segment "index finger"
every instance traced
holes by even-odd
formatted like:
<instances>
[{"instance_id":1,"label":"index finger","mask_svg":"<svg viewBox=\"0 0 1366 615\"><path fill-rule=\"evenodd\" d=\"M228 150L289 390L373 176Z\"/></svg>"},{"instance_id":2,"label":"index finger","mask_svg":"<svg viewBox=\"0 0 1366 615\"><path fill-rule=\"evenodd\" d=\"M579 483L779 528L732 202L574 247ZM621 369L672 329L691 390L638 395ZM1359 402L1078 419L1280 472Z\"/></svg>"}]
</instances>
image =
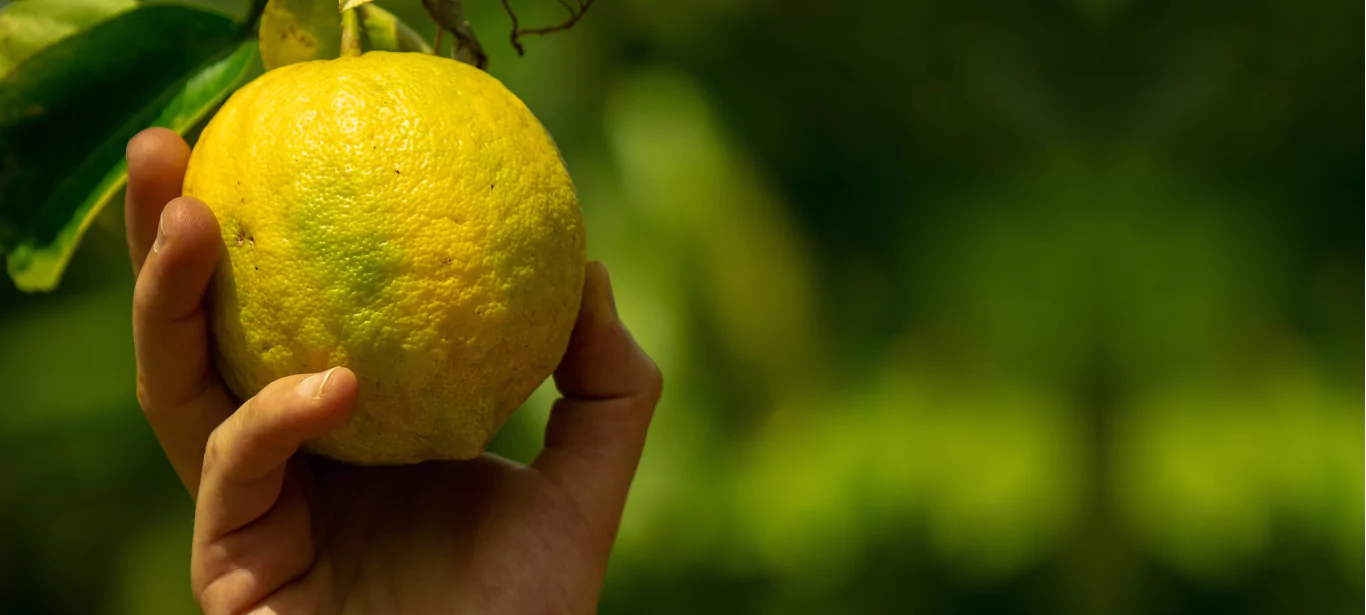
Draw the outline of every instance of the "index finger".
<instances>
[{"instance_id":1,"label":"index finger","mask_svg":"<svg viewBox=\"0 0 1366 615\"><path fill-rule=\"evenodd\" d=\"M546 431L544 448L532 466L568 491L590 522L609 536L615 533L629 488L645 443L648 428L661 392L662 378L654 363L637 344L618 318L606 268L599 262L588 263L581 309L565 356L555 375L555 382L564 397L555 403Z\"/></svg>"},{"instance_id":2,"label":"index finger","mask_svg":"<svg viewBox=\"0 0 1366 615\"><path fill-rule=\"evenodd\" d=\"M190 154L190 148L178 134L165 128L152 128L140 132L129 141L126 151L128 170L128 179L125 201L125 230L132 264L135 275L140 271L156 237L159 218L164 208L172 199L181 196L183 180Z\"/></svg>"}]
</instances>

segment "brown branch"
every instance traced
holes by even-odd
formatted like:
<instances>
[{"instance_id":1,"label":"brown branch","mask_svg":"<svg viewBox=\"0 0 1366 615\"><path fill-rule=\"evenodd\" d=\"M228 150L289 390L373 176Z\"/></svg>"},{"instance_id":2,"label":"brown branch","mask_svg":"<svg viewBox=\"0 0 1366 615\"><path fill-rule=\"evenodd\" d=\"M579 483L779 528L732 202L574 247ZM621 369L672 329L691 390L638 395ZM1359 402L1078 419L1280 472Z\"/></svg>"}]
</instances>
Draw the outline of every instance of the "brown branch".
<instances>
[{"instance_id":1,"label":"brown branch","mask_svg":"<svg viewBox=\"0 0 1366 615\"><path fill-rule=\"evenodd\" d=\"M501 0L502 6L512 21L512 29L509 40L519 56L524 55L524 48L518 39L522 36L531 35L544 35L572 28L582 17L592 4L594 0L574 0L576 7L571 5L567 0L559 0L559 3L569 11L570 15L564 22L550 26L524 29L520 26L518 18L510 5L510 0Z\"/></svg>"}]
</instances>

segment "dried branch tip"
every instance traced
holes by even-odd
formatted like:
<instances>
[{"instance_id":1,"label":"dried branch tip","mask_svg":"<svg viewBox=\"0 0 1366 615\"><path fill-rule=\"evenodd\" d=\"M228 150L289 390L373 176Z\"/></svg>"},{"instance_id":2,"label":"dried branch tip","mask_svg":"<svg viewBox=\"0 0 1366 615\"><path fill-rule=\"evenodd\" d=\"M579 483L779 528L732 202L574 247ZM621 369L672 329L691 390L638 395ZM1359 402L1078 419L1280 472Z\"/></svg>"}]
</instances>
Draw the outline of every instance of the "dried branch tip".
<instances>
[{"instance_id":1,"label":"dried branch tip","mask_svg":"<svg viewBox=\"0 0 1366 615\"><path fill-rule=\"evenodd\" d=\"M519 56L524 55L524 49L519 40L520 36L531 35L543 35L570 29L580 20L595 0L557 0L568 11L569 15L564 21L550 26L534 28L521 28L517 16L511 7L509 0L501 0L502 5L512 22L512 31L509 40Z\"/></svg>"}]
</instances>

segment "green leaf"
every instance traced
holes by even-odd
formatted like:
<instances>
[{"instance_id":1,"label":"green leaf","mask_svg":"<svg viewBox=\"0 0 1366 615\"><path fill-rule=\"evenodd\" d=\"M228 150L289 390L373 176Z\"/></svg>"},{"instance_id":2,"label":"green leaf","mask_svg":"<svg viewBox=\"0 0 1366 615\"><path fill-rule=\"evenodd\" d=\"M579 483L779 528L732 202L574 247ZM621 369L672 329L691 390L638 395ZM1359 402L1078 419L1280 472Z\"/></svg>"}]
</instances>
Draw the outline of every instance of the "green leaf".
<instances>
[{"instance_id":1,"label":"green leaf","mask_svg":"<svg viewBox=\"0 0 1366 615\"><path fill-rule=\"evenodd\" d=\"M176 95L163 109L152 125L169 128L183 134L203 120L235 90L263 72L256 39L250 39L240 43L231 53L210 62L197 71L179 90Z\"/></svg>"},{"instance_id":2,"label":"green leaf","mask_svg":"<svg viewBox=\"0 0 1366 615\"><path fill-rule=\"evenodd\" d=\"M49 290L55 288L82 235L108 204L120 196L127 180L126 160L120 160L102 179L75 211L72 217L53 242L44 246L21 244L9 256L9 273L19 288L26 291ZM183 135L204 121L232 92L263 72L256 40L244 41L231 55L212 62L190 78L150 125L168 128Z\"/></svg>"},{"instance_id":3,"label":"green leaf","mask_svg":"<svg viewBox=\"0 0 1366 615\"><path fill-rule=\"evenodd\" d=\"M328 3L315 0L269 0L261 16L259 35L264 66L269 70L290 64L314 60L337 58L340 52L341 14Z\"/></svg>"},{"instance_id":4,"label":"green leaf","mask_svg":"<svg viewBox=\"0 0 1366 615\"><path fill-rule=\"evenodd\" d=\"M31 55L67 37L136 6L136 0L18 0L0 10L0 78L4 77Z\"/></svg>"},{"instance_id":5,"label":"green leaf","mask_svg":"<svg viewBox=\"0 0 1366 615\"><path fill-rule=\"evenodd\" d=\"M121 189L125 174L123 154L128 139L146 126L163 125L184 133L207 115L227 95L260 70L253 41L244 43L242 30L224 15L179 5L143 5L34 54L0 84L0 245L7 254L8 271L18 287L27 291L54 289L81 236L107 201Z\"/></svg>"}]
</instances>

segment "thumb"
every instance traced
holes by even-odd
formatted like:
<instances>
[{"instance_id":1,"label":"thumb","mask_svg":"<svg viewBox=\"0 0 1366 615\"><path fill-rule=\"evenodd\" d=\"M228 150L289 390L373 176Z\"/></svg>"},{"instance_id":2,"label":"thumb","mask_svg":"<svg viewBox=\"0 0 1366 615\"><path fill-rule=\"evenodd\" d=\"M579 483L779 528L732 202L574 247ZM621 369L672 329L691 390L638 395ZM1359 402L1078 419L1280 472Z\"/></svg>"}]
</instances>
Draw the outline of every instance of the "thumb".
<instances>
[{"instance_id":1,"label":"thumb","mask_svg":"<svg viewBox=\"0 0 1366 615\"><path fill-rule=\"evenodd\" d=\"M213 431L208 441L197 500L192 559L192 582L202 605L251 605L307 568L312 558L308 511L297 483L286 489L286 466L304 441L327 434L346 423L356 406L357 382L352 371L339 367L315 374L292 376L275 381L247 402Z\"/></svg>"}]
</instances>

